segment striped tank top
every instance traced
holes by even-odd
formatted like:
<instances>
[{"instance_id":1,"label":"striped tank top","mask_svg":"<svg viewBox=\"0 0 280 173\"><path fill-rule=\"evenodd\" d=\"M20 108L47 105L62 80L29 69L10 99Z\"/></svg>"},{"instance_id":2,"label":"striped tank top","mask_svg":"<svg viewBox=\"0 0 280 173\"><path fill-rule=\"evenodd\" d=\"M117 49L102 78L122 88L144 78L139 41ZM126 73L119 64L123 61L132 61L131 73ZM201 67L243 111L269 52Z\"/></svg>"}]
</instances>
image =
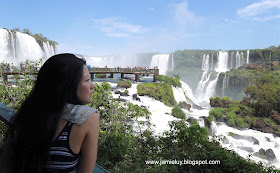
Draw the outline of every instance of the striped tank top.
<instances>
[{"instance_id":1,"label":"striped tank top","mask_svg":"<svg viewBox=\"0 0 280 173\"><path fill-rule=\"evenodd\" d=\"M48 168L54 173L74 173L77 171L80 155L82 153L76 154L71 150L69 141L71 129L73 124L80 125L85 121L86 121L91 114L98 111L93 108L90 107L85 105L79 105L67 104L64 110L63 111L61 118L68 121L67 123L60 133L53 142L50 148L49 157Z\"/></svg>"},{"instance_id":2,"label":"striped tank top","mask_svg":"<svg viewBox=\"0 0 280 173\"><path fill-rule=\"evenodd\" d=\"M49 154L50 156L49 167L53 172L58 173L75 173L77 169L80 156L80 153L76 154L72 151L70 147L69 140L71 129L73 124L69 121L57 137L53 142L52 146L50 148Z\"/></svg>"}]
</instances>

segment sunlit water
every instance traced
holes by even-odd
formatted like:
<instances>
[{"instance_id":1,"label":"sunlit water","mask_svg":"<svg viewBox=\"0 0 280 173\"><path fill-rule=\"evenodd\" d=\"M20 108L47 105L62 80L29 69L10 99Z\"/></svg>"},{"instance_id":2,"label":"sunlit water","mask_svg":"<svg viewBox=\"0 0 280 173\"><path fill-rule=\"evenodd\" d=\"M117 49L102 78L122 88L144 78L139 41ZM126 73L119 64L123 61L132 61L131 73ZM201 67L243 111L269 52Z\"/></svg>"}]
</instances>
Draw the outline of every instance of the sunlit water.
<instances>
[{"instance_id":1,"label":"sunlit water","mask_svg":"<svg viewBox=\"0 0 280 173\"><path fill-rule=\"evenodd\" d=\"M222 123L217 124L212 122L211 130L214 135L224 140L220 140L221 145L225 148L236 151L241 157L247 158L254 153L259 151L262 148L266 150L271 148L276 156L276 159L272 162L268 162L268 161L255 156L252 156L249 158L257 162L261 161L267 164L273 165L279 169L280 167L280 137L275 137L269 133L263 133L259 131L249 129L241 130L236 129L228 126ZM132 95L137 93L137 85L144 82L151 81L153 77L146 77L140 82L133 82L132 87L127 89L130 96L120 96L120 98L139 106L146 106L151 113L151 122L154 126L152 128L156 134L160 135L161 133L170 129L168 124L169 122L178 119L171 115L172 108L165 105L161 102L150 97L146 96L138 96L141 101L133 100ZM193 96L191 91L187 84L181 81L184 87L180 88L172 87L174 96L177 102L183 101L190 102L186 99L185 94L189 98L191 98L193 103L198 103ZM209 114L210 108L204 107L202 110L195 109L191 108L191 111L183 110L186 114L187 119L189 118L193 118L197 119L200 126L204 126L204 121L203 117L207 117ZM258 144L254 144L252 141L243 139L236 139L229 135L231 133L249 137L253 137L258 140ZM110 82L106 81L112 86L113 90L112 94L114 98L119 98L119 94L113 94L117 90L123 92L126 90L123 88L116 88L117 84L114 82ZM244 150L245 147L248 151Z\"/></svg>"}]
</instances>

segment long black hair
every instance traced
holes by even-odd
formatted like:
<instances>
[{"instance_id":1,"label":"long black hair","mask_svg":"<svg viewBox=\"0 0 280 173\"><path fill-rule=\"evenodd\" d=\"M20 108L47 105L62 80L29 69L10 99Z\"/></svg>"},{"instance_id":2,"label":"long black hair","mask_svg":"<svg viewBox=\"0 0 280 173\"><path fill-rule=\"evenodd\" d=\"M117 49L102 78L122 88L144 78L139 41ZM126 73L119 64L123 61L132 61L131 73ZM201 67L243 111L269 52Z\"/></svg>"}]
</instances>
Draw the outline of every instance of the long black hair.
<instances>
[{"instance_id":1,"label":"long black hair","mask_svg":"<svg viewBox=\"0 0 280 173\"><path fill-rule=\"evenodd\" d=\"M11 121L11 125L6 135L4 142L3 155L1 160L6 160L6 164L0 166L10 168L9 172L25 173L42 172L46 172L44 167L47 163L49 153L49 149L56 132L62 111L66 104L66 103L77 104L82 104L77 95L77 89L83 74L83 66L85 65L85 61L72 54L59 54L53 56L47 60L39 71L34 87L29 95L23 103L21 107Z\"/></svg>"}]
</instances>

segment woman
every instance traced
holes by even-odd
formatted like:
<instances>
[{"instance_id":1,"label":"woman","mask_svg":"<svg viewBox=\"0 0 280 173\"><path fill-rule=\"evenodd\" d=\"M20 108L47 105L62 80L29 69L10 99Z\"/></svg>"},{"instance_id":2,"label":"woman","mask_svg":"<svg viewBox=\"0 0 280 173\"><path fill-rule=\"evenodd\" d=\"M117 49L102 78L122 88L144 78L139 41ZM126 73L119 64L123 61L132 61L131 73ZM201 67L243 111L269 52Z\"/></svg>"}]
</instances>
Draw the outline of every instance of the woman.
<instances>
[{"instance_id":1,"label":"woman","mask_svg":"<svg viewBox=\"0 0 280 173\"><path fill-rule=\"evenodd\" d=\"M24 173L57 172L71 172L92 173L96 163L99 126L99 117L98 112L94 109L82 104L91 102L92 91L94 87L84 61L71 54L60 54L52 57L47 60L39 71L34 87L29 95L13 118L4 143L1 168L0 172Z\"/></svg>"}]
</instances>

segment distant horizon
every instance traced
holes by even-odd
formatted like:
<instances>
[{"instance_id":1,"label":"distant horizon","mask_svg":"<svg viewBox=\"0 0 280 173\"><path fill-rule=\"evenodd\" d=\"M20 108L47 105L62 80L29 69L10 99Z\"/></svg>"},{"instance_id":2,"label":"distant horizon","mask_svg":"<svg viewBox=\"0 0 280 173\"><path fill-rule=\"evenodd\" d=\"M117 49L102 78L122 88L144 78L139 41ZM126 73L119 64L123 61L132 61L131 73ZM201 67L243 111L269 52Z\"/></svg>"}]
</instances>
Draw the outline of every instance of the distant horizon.
<instances>
[{"instance_id":1,"label":"distant horizon","mask_svg":"<svg viewBox=\"0 0 280 173\"><path fill-rule=\"evenodd\" d=\"M2 1L0 8L0 18L1 16L0 28L5 28L12 29L16 27L22 29L28 29L33 33L41 33L48 38L59 43L59 51L79 54L91 56L104 55L120 55L125 53L132 54L144 52L173 52L186 49L193 50L239 50L262 49L280 45L280 0L238 0L216 1L167 0L163 1L153 0L131 1L127 0L117 1L112 0L104 1L93 1L89 0L73 1L62 0L58 1L53 0L45 1L25 0L27 1Z\"/></svg>"}]
</instances>

